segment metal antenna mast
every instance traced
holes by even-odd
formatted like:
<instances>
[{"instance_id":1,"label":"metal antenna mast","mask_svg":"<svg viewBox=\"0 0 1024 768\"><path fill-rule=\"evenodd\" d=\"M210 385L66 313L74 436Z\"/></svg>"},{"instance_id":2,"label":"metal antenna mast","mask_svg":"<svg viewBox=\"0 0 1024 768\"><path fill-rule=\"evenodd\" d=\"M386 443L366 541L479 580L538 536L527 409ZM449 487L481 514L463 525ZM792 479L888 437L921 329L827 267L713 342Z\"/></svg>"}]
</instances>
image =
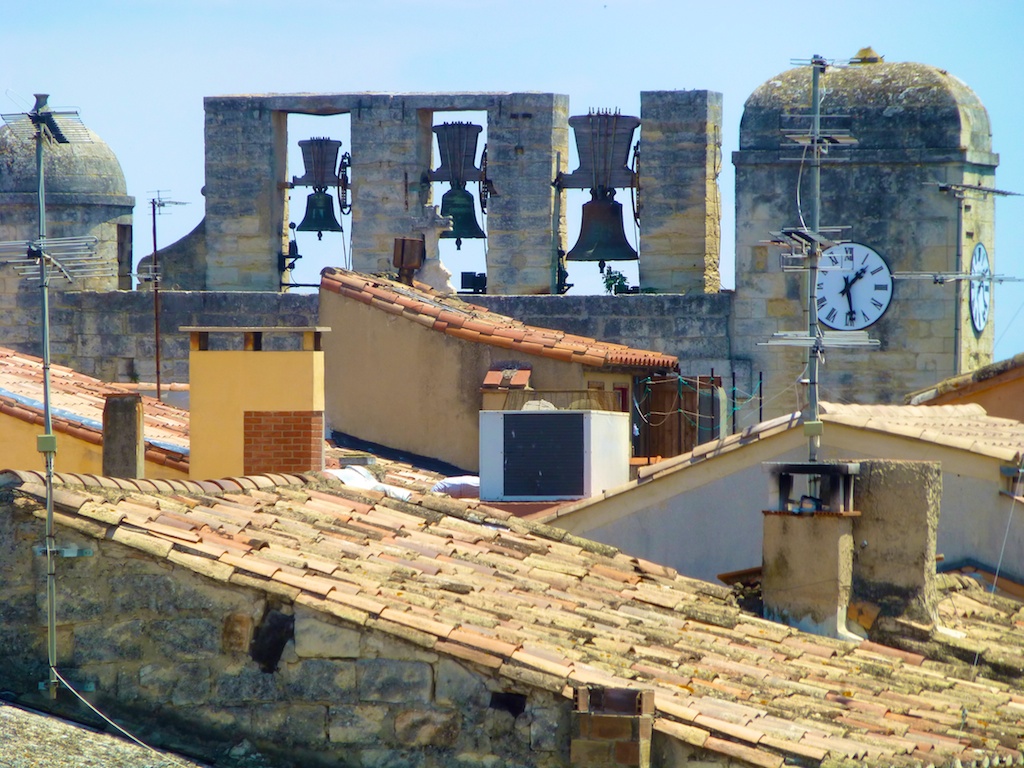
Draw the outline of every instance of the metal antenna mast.
<instances>
[{"instance_id":1,"label":"metal antenna mast","mask_svg":"<svg viewBox=\"0 0 1024 768\"><path fill-rule=\"evenodd\" d=\"M161 349L160 326L160 308L159 289L160 279L158 259L157 232L157 214L167 205L185 205L186 203L178 201L168 200L161 197L162 190L155 190L155 196L150 201L152 216L152 239L153 247L151 267L151 274L154 304L155 361L156 377L156 397L158 401L162 400L161 391Z\"/></svg>"},{"instance_id":2,"label":"metal antenna mast","mask_svg":"<svg viewBox=\"0 0 1024 768\"><path fill-rule=\"evenodd\" d=\"M55 542L53 516L53 470L57 439L53 433L50 400L50 355L48 289L51 276L61 277L71 280L75 274L94 276L113 274L114 270L95 263L97 239L90 236L47 239L46 229L44 162L44 145L48 141L64 144L92 141L91 137L75 111L53 111L47 104L48 94L35 94L36 102L31 112L1 115L14 135L22 140L35 140L38 202L38 238L33 241L17 241L0 243L0 255L26 254L21 258L9 261L21 275L30 275L37 268L41 291L44 434L37 438L37 448L45 457L46 514L45 551L47 562L47 600L49 681L40 685L47 687L51 699L55 699L59 681L56 671L56 558L59 553Z\"/></svg>"},{"instance_id":3,"label":"metal antenna mast","mask_svg":"<svg viewBox=\"0 0 1024 768\"><path fill-rule=\"evenodd\" d=\"M806 335L796 332L777 333L765 344L769 345L806 347L809 417L804 424L804 431L808 439L809 462L818 462L822 431L819 400L819 372L824 350L830 348L877 346L879 342L868 338L866 333L858 331L822 332L818 319L818 277L822 251L837 244L823 235L820 220L820 176L822 157L830 145L850 145L856 143L847 131L831 131L827 134L822 132L821 117L821 93L820 79L829 63L819 55L813 55L809 62L811 69L811 122L809 131L792 132L789 139L810 148L809 176L811 189L808 226L788 228L773 234L776 243L787 245L805 256L799 269L808 271L807 303L808 325ZM810 476L810 494L816 498L818 477Z\"/></svg>"}]
</instances>

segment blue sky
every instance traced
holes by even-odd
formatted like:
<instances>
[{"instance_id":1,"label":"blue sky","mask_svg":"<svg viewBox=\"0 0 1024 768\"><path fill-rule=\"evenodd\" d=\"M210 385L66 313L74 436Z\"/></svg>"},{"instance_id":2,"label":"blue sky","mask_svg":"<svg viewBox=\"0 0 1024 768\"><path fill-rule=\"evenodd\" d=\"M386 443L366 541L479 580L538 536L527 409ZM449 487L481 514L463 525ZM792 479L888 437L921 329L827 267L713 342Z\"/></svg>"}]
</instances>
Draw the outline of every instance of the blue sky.
<instances>
[{"instance_id":1,"label":"blue sky","mask_svg":"<svg viewBox=\"0 0 1024 768\"><path fill-rule=\"evenodd\" d=\"M733 172L730 155L737 147L739 121L745 99L762 82L813 54L843 60L868 44L890 61L915 61L942 67L969 84L989 110L999 162L997 187L1024 193L1024 3L1019 0L862 2L825 4L756 2L694 3L682 0L492 0L405 0L294 2L284 0L59 0L48 3L8 3L3 12L0 112L29 110L36 92L50 92L52 106L77 106L83 119L118 155L136 203L135 258L151 252L149 205L156 190L189 205L171 207L157 222L161 248L192 230L203 214L203 96L240 93L396 91L550 91L568 94L573 115L604 107L638 115L641 90L708 89L724 93L722 278L729 288L733 281ZM1024 196L997 201L996 274L1024 278ZM995 286L996 359L1024 351L1024 282ZM306 239L296 280L314 283L322 266L343 263L338 239L318 249ZM338 117L328 130L306 118L289 123L290 144L316 134L346 139L347 123ZM441 252L452 272L482 267L482 251L464 246L464 254ZM570 279L586 291L600 292L594 265L574 265ZM289 173L302 174L297 158Z\"/></svg>"}]
</instances>

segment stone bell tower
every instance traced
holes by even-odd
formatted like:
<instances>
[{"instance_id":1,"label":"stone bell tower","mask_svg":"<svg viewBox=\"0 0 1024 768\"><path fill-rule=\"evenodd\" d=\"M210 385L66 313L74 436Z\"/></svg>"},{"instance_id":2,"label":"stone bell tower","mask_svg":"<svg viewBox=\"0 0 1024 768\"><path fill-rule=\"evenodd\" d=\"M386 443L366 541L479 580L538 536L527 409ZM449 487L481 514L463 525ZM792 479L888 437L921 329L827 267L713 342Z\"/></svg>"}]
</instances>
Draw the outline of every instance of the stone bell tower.
<instances>
[{"instance_id":1,"label":"stone bell tower","mask_svg":"<svg viewBox=\"0 0 1024 768\"><path fill-rule=\"evenodd\" d=\"M821 77L823 120L839 120L857 144L830 148L821 169L821 227L842 227L833 238L865 245L882 255L891 272L936 273L969 272L973 252L982 243L994 265L994 199L982 190L994 187L998 155L993 153L987 111L969 87L945 70L917 63L887 63L868 49L857 55L861 63L843 68L829 68ZM750 360L752 371L764 371L766 418L794 408L797 396L778 397L797 380L804 365L805 350L758 346L776 332L807 329L805 273L782 272L779 249L766 244L771 232L801 224L800 195L809 196L807 169L798 146L787 140L783 130L810 113L810 67L799 67L770 78L747 99L740 127L740 150L732 155L736 171L736 289L732 330L735 356ZM979 329L971 320L968 282L901 279L896 276L888 309L866 332L881 343L880 349L830 350L821 377L823 399L859 402L898 402L908 392L992 361L994 331L992 319Z\"/></svg>"}]
</instances>

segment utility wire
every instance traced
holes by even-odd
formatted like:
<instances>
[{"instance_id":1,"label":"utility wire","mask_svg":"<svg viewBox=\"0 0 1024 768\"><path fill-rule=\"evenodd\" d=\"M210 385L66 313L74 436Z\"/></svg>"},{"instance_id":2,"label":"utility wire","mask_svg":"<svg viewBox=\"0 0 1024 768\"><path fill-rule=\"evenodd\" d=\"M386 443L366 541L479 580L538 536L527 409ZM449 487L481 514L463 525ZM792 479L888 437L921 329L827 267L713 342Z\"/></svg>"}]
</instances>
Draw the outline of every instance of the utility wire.
<instances>
[{"instance_id":1,"label":"utility wire","mask_svg":"<svg viewBox=\"0 0 1024 768\"><path fill-rule=\"evenodd\" d=\"M165 753L159 751L144 742L116 723L81 695L56 669L52 668L54 675L66 688L95 714L131 741L157 755L161 760L161 764L168 763L186 768L193 768L193 766Z\"/></svg>"}]
</instances>

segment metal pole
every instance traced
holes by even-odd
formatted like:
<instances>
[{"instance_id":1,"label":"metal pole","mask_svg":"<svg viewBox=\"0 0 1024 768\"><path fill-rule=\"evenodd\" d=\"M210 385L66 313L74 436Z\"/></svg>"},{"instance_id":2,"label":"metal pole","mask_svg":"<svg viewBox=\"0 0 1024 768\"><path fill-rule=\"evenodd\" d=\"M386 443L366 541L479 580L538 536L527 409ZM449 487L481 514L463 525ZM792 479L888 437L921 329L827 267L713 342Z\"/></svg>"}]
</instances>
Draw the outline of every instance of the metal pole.
<instances>
[{"instance_id":1,"label":"metal pole","mask_svg":"<svg viewBox=\"0 0 1024 768\"><path fill-rule=\"evenodd\" d=\"M38 236L40 244L39 257L42 323L43 393L44 433L42 444L45 462L46 511L45 542L47 577L47 603L48 659L49 675L48 690L50 699L56 699L58 681L56 675L56 550L53 514L53 479L55 444L52 429L52 420L50 398L50 353L48 311L48 274L46 257L42 250L46 235L44 166L43 161L43 128L41 122L36 122L36 154L38 189L39 229Z\"/></svg>"},{"instance_id":2,"label":"metal pole","mask_svg":"<svg viewBox=\"0 0 1024 768\"><path fill-rule=\"evenodd\" d=\"M730 405L731 430L731 434L736 434L736 373L733 368L731 375L731 388L729 401Z\"/></svg>"},{"instance_id":3,"label":"metal pole","mask_svg":"<svg viewBox=\"0 0 1024 768\"><path fill-rule=\"evenodd\" d=\"M763 371L759 371L758 384L759 419L758 417L759 422L764 422L763 404L764 406L763 383Z\"/></svg>"},{"instance_id":4,"label":"metal pole","mask_svg":"<svg viewBox=\"0 0 1024 768\"><path fill-rule=\"evenodd\" d=\"M160 322L159 275L157 240L157 227L156 222L158 199L154 197L151 201L152 219L152 233L153 249L151 269L152 273L154 308L154 331L156 382L156 400L161 401L161 355Z\"/></svg>"},{"instance_id":5,"label":"metal pole","mask_svg":"<svg viewBox=\"0 0 1024 768\"><path fill-rule=\"evenodd\" d=\"M550 280L550 294L559 296L559 272L562 267L561 258L560 226L562 191L555 186L554 193L552 225L553 244L552 242L553 259ZM556 176L561 170L561 151L556 153Z\"/></svg>"},{"instance_id":6,"label":"metal pole","mask_svg":"<svg viewBox=\"0 0 1024 768\"><path fill-rule=\"evenodd\" d=\"M821 251L817 236L820 225L820 76L825 68L825 60L816 54L811 61L812 71L812 153L810 171L811 190L810 209L810 228L814 235L811 245L808 276L808 335L812 339L818 340L819 332L817 310L817 280ZM816 342L808 349L807 365L808 371L810 421L818 422L820 418L818 396L819 348ZM809 462L817 462L820 446L820 435L809 435Z\"/></svg>"},{"instance_id":7,"label":"metal pole","mask_svg":"<svg viewBox=\"0 0 1024 768\"><path fill-rule=\"evenodd\" d=\"M959 375L962 371L963 361L963 322L962 318L963 308L963 281L955 280L955 302L956 308L954 328L954 361L953 376ZM965 272L965 267L963 255L965 196L964 190L954 190L958 206L957 217L957 238L955 256L956 260L952 272Z\"/></svg>"}]
</instances>

